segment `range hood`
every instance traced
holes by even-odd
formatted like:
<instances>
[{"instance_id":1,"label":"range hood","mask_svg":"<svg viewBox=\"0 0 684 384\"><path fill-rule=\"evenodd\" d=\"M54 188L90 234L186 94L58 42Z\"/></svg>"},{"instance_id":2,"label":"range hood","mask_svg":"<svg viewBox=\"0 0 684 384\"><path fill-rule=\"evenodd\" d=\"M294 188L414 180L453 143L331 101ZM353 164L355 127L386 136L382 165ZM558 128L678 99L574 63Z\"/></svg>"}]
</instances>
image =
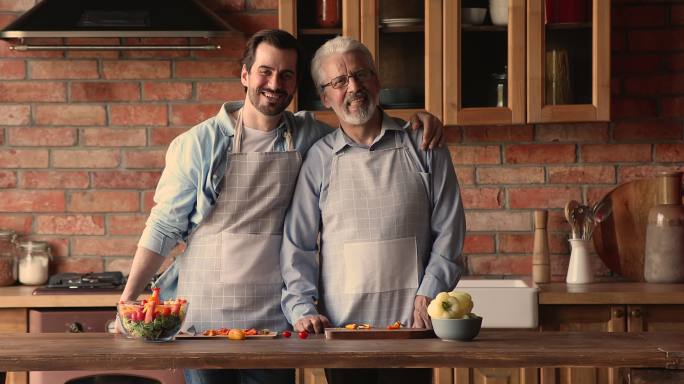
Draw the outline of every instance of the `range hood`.
<instances>
[{"instance_id":1,"label":"range hood","mask_svg":"<svg viewBox=\"0 0 684 384\"><path fill-rule=\"evenodd\" d=\"M138 38L165 37L207 38L214 37L226 37L236 34L231 27L198 0L43 0L0 32L0 39L54 38L115 38L134 37ZM97 49L118 49L110 46L101 47ZM147 46L147 50L158 46ZM59 48L69 49L67 45Z\"/></svg>"}]
</instances>

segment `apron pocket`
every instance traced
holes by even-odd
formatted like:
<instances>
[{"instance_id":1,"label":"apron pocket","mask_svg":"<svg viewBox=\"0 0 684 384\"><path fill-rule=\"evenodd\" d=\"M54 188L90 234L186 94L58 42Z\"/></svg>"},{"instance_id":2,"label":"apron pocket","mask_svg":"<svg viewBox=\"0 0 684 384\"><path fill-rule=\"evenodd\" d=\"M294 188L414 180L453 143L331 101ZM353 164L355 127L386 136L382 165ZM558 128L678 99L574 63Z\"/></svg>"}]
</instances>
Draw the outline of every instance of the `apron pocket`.
<instances>
[{"instance_id":1,"label":"apron pocket","mask_svg":"<svg viewBox=\"0 0 684 384\"><path fill-rule=\"evenodd\" d=\"M281 284L282 280L279 263L282 235L254 234L239 234L224 232L221 235L220 282L227 284Z\"/></svg>"},{"instance_id":2,"label":"apron pocket","mask_svg":"<svg viewBox=\"0 0 684 384\"><path fill-rule=\"evenodd\" d=\"M375 293L408 289L415 289L419 288L417 262L418 264L416 241L415 237L397 239L373 242L344 243L343 255L345 266L345 272L344 293L349 294Z\"/></svg>"}]
</instances>

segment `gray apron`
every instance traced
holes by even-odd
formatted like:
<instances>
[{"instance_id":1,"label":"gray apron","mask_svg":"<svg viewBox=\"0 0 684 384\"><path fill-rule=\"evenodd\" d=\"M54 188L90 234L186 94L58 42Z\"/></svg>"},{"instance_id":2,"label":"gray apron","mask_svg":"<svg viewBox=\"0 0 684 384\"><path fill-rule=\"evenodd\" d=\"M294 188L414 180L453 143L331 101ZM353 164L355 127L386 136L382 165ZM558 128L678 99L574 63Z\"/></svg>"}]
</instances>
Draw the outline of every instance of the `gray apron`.
<instances>
[{"instance_id":1,"label":"gray apron","mask_svg":"<svg viewBox=\"0 0 684 384\"><path fill-rule=\"evenodd\" d=\"M190 237L186 251L178 260L179 277L178 296L189 300L188 313L184 327L194 326L197 331L226 327L283 330L290 327L281 309L281 291L283 283L280 271L279 258L284 216L290 202L301 163L301 155L294 149L292 137L292 122L286 120L287 128L285 135L288 152L259 152L241 153L241 141L243 126L240 110L236 127L232 153L228 154L227 167L216 206L209 217Z\"/></svg>"},{"instance_id":2,"label":"gray apron","mask_svg":"<svg viewBox=\"0 0 684 384\"><path fill-rule=\"evenodd\" d=\"M369 323L376 327L383 327L399 320L406 326L411 323L415 296L430 254L430 203L428 189L429 173L423 172L419 161L407 148L410 144L405 132L395 131L395 144L394 148L358 153L340 153L333 156L327 200L322 211L321 260L321 312L330 318L332 323L339 326L349 323Z\"/></svg>"}]
</instances>

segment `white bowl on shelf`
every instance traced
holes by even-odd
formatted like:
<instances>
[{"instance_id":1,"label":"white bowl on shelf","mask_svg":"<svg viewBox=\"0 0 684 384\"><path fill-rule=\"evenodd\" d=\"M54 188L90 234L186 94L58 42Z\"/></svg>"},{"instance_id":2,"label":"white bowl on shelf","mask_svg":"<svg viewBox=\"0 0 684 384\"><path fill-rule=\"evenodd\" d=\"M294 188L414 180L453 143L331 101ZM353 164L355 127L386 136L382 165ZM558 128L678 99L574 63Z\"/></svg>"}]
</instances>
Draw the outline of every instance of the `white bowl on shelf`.
<instances>
[{"instance_id":1,"label":"white bowl on shelf","mask_svg":"<svg viewBox=\"0 0 684 384\"><path fill-rule=\"evenodd\" d=\"M487 8L472 8L468 7L466 8L462 8L462 12L461 19L463 25L479 25L483 23L487 12Z\"/></svg>"},{"instance_id":2,"label":"white bowl on shelf","mask_svg":"<svg viewBox=\"0 0 684 384\"><path fill-rule=\"evenodd\" d=\"M509 13L509 0L489 0L489 5L490 17L493 25L502 26L508 25Z\"/></svg>"}]
</instances>

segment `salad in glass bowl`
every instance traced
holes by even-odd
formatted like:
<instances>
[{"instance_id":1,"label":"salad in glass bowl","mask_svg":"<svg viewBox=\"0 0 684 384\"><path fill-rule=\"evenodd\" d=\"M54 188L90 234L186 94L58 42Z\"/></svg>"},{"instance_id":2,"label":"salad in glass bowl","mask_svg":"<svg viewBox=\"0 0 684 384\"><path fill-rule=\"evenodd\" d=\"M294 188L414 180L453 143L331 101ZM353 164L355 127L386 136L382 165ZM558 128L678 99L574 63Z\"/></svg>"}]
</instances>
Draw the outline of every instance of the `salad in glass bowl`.
<instances>
[{"instance_id":1,"label":"salad in glass bowl","mask_svg":"<svg viewBox=\"0 0 684 384\"><path fill-rule=\"evenodd\" d=\"M181 299L169 300L161 302L159 298L159 289L154 287L152 296L147 299L139 301L123 301L118 303L117 308L117 312L121 327L128 338L138 338L147 341L161 342L173 340L180 330L187 313L188 303L185 299Z\"/></svg>"}]
</instances>

